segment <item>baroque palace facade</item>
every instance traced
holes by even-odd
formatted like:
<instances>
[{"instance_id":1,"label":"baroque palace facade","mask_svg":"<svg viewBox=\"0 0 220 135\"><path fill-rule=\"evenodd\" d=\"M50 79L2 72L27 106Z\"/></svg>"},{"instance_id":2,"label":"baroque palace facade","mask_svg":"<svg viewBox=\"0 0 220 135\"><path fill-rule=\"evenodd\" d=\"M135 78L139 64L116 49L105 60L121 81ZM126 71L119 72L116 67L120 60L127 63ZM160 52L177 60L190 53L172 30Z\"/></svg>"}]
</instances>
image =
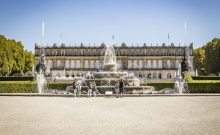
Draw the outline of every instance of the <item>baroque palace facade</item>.
<instances>
[{"instance_id":1,"label":"baroque palace facade","mask_svg":"<svg viewBox=\"0 0 220 135\"><path fill-rule=\"evenodd\" d=\"M117 63L119 64L120 70L128 71L129 73L133 73L137 76L141 76L146 77L149 79L167 79L174 78L180 62L183 56L185 50L187 50L189 57L190 62L193 63L193 44L191 43L188 47L180 45L176 46L172 44L168 46L164 44L160 46L155 46L144 44L141 46L127 46L124 42L123 44L114 46L117 59ZM53 77L58 76L81 76L89 72L96 72L102 69L102 65L104 57L105 47L106 46L103 42L100 46L86 46L82 43L77 46L66 46L63 44L59 46L55 44L51 46L40 46L35 43L35 63L37 64L39 60L39 57L43 51L45 55L44 63L47 65L47 69L48 75Z\"/></svg>"}]
</instances>

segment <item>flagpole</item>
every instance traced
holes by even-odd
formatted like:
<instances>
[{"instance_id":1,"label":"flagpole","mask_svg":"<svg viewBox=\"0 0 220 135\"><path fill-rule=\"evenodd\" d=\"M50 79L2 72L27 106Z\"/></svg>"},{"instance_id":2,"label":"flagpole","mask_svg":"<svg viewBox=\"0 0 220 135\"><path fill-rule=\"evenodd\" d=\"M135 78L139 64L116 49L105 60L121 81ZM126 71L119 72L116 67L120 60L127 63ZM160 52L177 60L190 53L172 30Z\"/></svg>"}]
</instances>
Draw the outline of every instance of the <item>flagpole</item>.
<instances>
[{"instance_id":1,"label":"flagpole","mask_svg":"<svg viewBox=\"0 0 220 135\"><path fill-rule=\"evenodd\" d=\"M187 46L187 22L184 23L184 28L185 40L185 46Z\"/></svg>"},{"instance_id":2,"label":"flagpole","mask_svg":"<svg viewBox=\"0 0 220 135\"><path fill-rule=\"evenodd\" d=\"M41 43L43 48L44 40L44 35L45 31L44 24L44 20L42 23L41 38Z\"/></svg>"}]
</instances>

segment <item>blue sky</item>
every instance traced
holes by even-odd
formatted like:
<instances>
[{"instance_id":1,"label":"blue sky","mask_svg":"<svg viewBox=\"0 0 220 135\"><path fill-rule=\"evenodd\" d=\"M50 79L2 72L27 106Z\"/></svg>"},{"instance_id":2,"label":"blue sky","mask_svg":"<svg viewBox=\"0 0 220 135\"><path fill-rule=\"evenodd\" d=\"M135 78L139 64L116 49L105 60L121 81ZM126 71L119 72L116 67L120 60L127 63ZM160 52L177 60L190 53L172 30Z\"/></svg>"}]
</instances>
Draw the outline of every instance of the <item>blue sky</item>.
<instances>
[{"instance_id":1,"label":"blue sky","mask_svg":"<svg viewBox=\"0 0 220 135\"><path fill-rule=\"evenodd\" d=\"M103 42L110 43L120 43L124 42L131 46L132 43L142 45L145 41L149 46L152 42L153 45L171 42L177 44L181 44L193 42L195 48L202 46L216 37L220 37L220 7L219 9L220 1L216 0L77 0L11 0L0 0L0 34L4 35L8 38L12 38L23 42L26 50L34 51L34 43L41 43L41 32L43 20L45 24L45 29L44 44L51 44L55 43L59 44L62 42L68 45L80 44L81 43L94 45L94 43L98 45ZM168 42L168 32L170 36L170 38ZM115 39L111 40L113 34ZM187 24L185 29L185 23Z\"/></svg>"}]
</instances>

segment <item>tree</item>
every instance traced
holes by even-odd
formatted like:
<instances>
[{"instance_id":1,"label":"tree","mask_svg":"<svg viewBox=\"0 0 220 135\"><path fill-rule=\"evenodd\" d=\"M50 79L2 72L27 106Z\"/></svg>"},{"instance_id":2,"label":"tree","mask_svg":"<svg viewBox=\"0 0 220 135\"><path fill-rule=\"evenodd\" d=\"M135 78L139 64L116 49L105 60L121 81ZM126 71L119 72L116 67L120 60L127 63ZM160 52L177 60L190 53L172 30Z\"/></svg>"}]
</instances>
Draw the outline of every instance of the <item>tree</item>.
<instances>
[{"instance_id":1,"label":"tree","mask_svg":"<svg viewBox=\"0 0 220 135\"><path fill-rule=\"evenodd\" d=\"M193 51L194 55L194 57L193 64L195 69L197 69L199 75L205 75L205 50L203 46L202 48L198 48Z\"/></svg>"},{"instance_id":2,"label":"tree","mask_svg":"<svg viewBox=\"0 0 220 135\"><path fill-rule=\"evenodd\" d=\"M4 75L3 76L7 75L11 75L15 73L25 73L29 71L31 71L33 64L32 64L34 61L34 57L32 53L25 50L23 45L20 41L18 42L14 40L8 39L7 39L2 35L0 35L0 75Z\"/></svg>"},{"instance_id":3,"label":"tree","mask_svg":"<svg viewBox=\"0 0 220 135\"><path fill-rule=\"evenodd\" d=\"M216 75L220 73L220 39L216 38L215 38L210 42L208 42L204 48L205 48L205 70L207 74L216 74Z\"/></svg>"},{"instance_id":4,"label":"tree","mask_svg":"<svg viewBox=\"0 0 220 135\"><path fill-rule=\"evenodd\" d=\"M32 52L25 51L24 53L25 63L24 72L27 73L28 71L32 71L32 68L34 64L34 57L32 53Z\"/></svg>"}]
</instances>

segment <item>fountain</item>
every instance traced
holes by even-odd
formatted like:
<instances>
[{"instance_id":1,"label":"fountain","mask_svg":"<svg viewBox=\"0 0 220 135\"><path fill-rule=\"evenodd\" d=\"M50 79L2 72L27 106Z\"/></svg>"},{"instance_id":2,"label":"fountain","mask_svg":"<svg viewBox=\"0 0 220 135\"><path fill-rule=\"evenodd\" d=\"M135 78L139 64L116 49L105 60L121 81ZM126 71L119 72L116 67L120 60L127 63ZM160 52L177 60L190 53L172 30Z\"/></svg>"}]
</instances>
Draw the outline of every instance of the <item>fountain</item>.
<instances>
[{"instance_id":1,"label":"fountain","mask_svg":"<svg viewBox=\"0 0 220 135\"><path fill-rule=\"evenodd\" d=\"M177 71L175 85L174 84L174 89L175 89L177 93L182 94L183 92L184 81L183 80L185 79L182 78L181 65L180 63L179 66L179 67Z\"/></svg>"},{"instance_id":2,"label":"fountain","mask_svg":"<svg viewBox=\"0 0 220 135\"><path fill-rule=\"evenodd\" d=\"M114 48L110 46L106 46L103 64L103 69L99 71L91 73L88 72L84 77L79 78L75 78L75 81L77 81L81 80L82 84L82 89L86 90L88 88L86 88L89 83L95 81L97 89L98 89L99 93L106 94L114 93L115 91L115 86L116 82L122 79L125 85L125 93L145 93L154 91L154 87L150 86L141 86L141 82L139 78L135 77L127 72L122 70L119 70L119 68L116 57Z\"/></svg>"},{"instance_id":3,"label":"fountain","mask_svg":"<svg viewBox=\"0 0 220 135\"><path fill-rule=\"evenodd\" d=\"M43 51L42 50L40 57L40 59L37 65L36 66L37 75L36 76L37 80L38 92L40 94L44 92L44 87L46 83L45 75L46 67L44 63L44 56L45 56Z\"/></svg>"},{"instance_id":4,"label":"fountain","mask_svg":"<svg viewBox=\"0 0 220 135\"><path fill-rule=\"evenodd\" d=\"M184 93L189 92L188 87L187 80L186 82L185 78L182 77L182 73L185 71L187 71L191 73L192 73L191 70L192 72L192 67L190 62L189 59L189 54L184 51L184 55L180 64L179 65L176 76L176 80L175 83L174 88L176 91L177 92L180 94ZM187 58L186 60L186 56L187 54Z\"/></svg>"},{"instance_id":5,"label":"fountain","mask_svg":"<svg viewBox=\"0 0 220 135\"><path fill-rule=\"evenodd\" d=\"M43 92L44 88L44 87L46 83L46 81L44 75L42 72L41 68L40 70L40 73L36 75L38 76L36 76L37 80L38 92L40 94L42 94L44 91Z\"/></svg>"},{"instance_id":6,"label":"fountain","mask_svg":"<svg viewBox=\"0 0 220 135\"><path fill-rule=\"evenodd\" d=\"M43 50L42 49L40 56L38 64L36 66L36 73L37 71L36 77L37 81L38 91L39 94L43 93L45 88L44 87L46 83L45 75L47 71L46 72L47 68L44 62L45 56L45 54ZM44 34L44 21L42 24L42 36L41 34L42 38L42 44L43 46Z\"/></svg>"},{"instance_id":7,"label":"fountain","mask_svg":"<svg viewBox=\"0 0 220 135\"><path fill-rule=\"evenodd\" d=\"M198 76L198 72L196 68L195 76Z\"/></svg>"},{"instance_id":8,"label":"fountain","mask_svg":"<svg viewBox=\"0 0 220 135\"><path fill-rule=\"evenodd\" d=\"M193 65L190 61L190 57L189 46L187 46L185 51L184 52L184 57L186 57L185 64L186 62L187 69L186 67L187 71L191 74L189 75L196 75L196 74L193 68Z\"/></svg>"}]
</instances>

